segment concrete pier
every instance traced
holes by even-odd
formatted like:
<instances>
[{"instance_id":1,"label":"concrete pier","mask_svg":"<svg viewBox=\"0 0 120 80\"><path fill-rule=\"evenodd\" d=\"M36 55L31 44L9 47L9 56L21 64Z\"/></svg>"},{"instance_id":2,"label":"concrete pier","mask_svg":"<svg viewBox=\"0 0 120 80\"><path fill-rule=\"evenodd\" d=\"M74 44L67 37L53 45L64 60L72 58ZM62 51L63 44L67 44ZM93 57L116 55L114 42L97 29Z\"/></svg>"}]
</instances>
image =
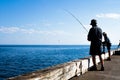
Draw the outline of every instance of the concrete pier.
<instances>
[{"instance_id":1,"label":"concrete pier","mask_svg":"<svg viewBox=\"0 0 120 80\"><path fill-rule=\"evenodd\" d=\"M89 68L93 66L92 59L91 57L79 59L80 60L76 60L62 64L61 64L51 67L41 70L36 71L26 74L21 75L14 77L8 78L8 80L70 80L68 79L73 80L96 80L97 77L97 79L97 80L101 80L106 77L109 76L110 78L111 74L112 76L112 78L116 77L114 76L116 74L117 77L116 80L120 77L118 76L117 76L119 74L116 73L118 69L119 73L120 71L120 56L115 55L113 56L112 57L112 61L105 61L105 71L88 71ZM105 59L109 58L108 57L108 53L104 54L101 56ZM97 65L100 62L99 59L98 55L96 58ZM111 55L113 55L115 51L113 51L115 50L111 51ZM103 79L106 80L114 80L112 79ZM112 70L110 73L109 70ZM101 75L102 76L104 77L102 79ZM94 76L95 74L96 76L95 78ZM114 72L114 73L112 72L113 70ZM101 78L99 79L98 79L99 77ZM118 53L119 55L119 50ZM117 66L119 67L114 67ZM76 76L78 77L73 77ZM113 76L112 74L113 74L114 74ZM116 69L113 69L114 68ZM105 74L107 75L104 75Z\"/></svg>"},{"instance_id":2,"label":"concrete pier","mask_svg":"<svg viewBox=\"0 0 120 80\"><path fill-rule=\"evenodd\" d=\"M96 71L89 71L86 73L80 76L77 76L70 79L71 80L120 80L120 51L116 51L116 54L112 56L112 60L110 61L105 61L104 65L105 69L104 71L99 71L100 69L100 65L96 66L98 67L98 70Z\"/></svg>"}]
</instances>

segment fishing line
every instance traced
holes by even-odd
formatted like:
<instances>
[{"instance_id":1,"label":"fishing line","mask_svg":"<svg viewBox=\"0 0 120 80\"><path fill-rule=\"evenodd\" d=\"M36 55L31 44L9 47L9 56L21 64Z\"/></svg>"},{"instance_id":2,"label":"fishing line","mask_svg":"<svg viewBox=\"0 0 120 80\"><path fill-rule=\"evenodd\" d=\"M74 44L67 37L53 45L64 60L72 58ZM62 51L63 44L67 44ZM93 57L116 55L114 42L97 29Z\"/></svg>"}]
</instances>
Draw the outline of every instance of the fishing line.
<instances>
[{"instance_id":1,"label":"fishing line","mask_svg":"<svg viewBox=\"0 0 120 80\"><path fill-rule=\"evenodd\" d=\"M80 21L77 17L74 17L76 16L69 11L65 9L63 10L66 11L68 13L77 20L86 32L88 32L88 30L86 28Z\"/></svg>"}]
</instances>

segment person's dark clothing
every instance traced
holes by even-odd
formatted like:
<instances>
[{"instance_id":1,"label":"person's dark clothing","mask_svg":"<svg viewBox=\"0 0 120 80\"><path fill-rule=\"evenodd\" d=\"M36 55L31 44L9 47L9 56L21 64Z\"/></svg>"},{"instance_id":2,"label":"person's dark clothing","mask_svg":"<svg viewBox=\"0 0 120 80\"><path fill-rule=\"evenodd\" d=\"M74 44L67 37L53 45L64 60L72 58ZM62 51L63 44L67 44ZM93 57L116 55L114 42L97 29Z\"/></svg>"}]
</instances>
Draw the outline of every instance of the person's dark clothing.
<instances>
[{"instance_id":1,"label":"person's dark clothing","mask_svg":"<svg viewBox=\"0 0 120 80\"><path fill-rule=\"evenodd\" d=\"M94 27L92 27L89 32L88 35L88 40L91 41L90 50L90 55L101 55L102 54L101 50L102 40L102 32L101 28L100 28L96 26Z\"/></svg>"},{"instance_id":2,"label":"person's dark clothing","mask_svg":"<svg viewBox=\"0 0 120 80\"><path fill-rule=\"evenodd\" d=\"M117 48L119 48L120 45L120 41L119 43Z\"/></svg>"},{"instance_id":3,"label":"person's dark clothing","mask_svg":"<svg viewBox=\"0 0 120 80\"><path fill-rule=\"evenodd\" d=\"M110 39L106 36L104 36L104 40L106 41L103 42L103 46L107 46L107 49L110 50L111 46L111 44Z\"/></svg>"}]
</instances>

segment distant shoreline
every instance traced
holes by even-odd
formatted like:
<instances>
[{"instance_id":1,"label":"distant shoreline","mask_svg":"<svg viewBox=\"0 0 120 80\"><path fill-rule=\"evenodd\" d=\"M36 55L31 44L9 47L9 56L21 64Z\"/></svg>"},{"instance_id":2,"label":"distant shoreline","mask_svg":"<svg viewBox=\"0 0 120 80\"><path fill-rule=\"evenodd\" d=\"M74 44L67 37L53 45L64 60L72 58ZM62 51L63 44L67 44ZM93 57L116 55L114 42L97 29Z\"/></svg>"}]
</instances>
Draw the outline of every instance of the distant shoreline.
<instances>
[{"instance_id":1,"label":"distant shoreline","mask_svg":"<svg viewBox=\"0 0 120 80\"><path fill-rule=\"evenodd\" d=\"M68 45L64 44L66 45L59 45L53 44L55 45L48 45L50 44L46 45L48 44L42 45L44 44L40 45L36 45L36 44L33 45L29 44L31 45L21 44L23 45L19 44L12 44L14 45L10 44L3 44L1 45L0 43L0 47L32 47L30 46L35 47L45 47L54 46L52 47L56 46L60 46L58 47L63 46L61 47L66 46L66 47L69 46L67 47L72 46L90 46L88 45L74 45L76 44L72 45L73 44Z\"/></svg>"}]
</instances>

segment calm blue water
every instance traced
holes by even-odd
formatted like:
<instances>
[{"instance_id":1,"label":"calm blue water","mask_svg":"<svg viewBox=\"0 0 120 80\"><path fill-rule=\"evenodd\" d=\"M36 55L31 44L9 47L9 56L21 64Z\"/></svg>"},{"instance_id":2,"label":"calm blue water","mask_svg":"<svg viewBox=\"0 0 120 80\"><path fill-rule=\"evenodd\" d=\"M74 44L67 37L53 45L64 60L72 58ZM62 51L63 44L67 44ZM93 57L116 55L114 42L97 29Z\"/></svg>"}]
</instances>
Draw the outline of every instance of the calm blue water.
<instances>
[{"instance_id":1,"label":"calm blue water","mask_svg":"<svg viewBox=\"0 0 120 80\"><path fill-rule=\"evenodd\" d=\"M88 56L89 56L89 46L87 45L1 45L0 48L0 80L3 80L9 77L17 76L18 75L23 74L40 69L41 69L51 66L67 62L73 60L81 58ZM116 48L116 46L112 46L112 49Z\"/></svg>"}]
</instances>

